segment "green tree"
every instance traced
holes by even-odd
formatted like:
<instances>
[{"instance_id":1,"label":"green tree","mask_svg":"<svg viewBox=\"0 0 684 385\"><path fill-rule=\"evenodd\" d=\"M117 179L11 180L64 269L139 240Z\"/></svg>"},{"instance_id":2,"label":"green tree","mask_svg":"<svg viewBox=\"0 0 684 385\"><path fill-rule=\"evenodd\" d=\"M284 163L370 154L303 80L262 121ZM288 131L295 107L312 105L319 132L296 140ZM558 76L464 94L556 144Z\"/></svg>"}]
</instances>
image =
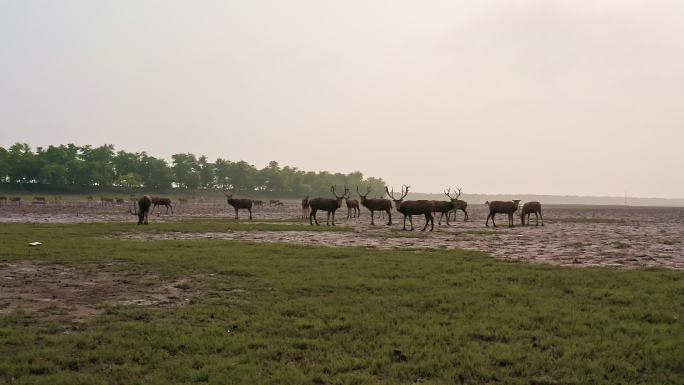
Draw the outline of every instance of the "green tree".
<instances>
[{"instance_id":1,"label":"green tree","mask_svg":"<svg viewBox=\"0 0 684 385\"><path fill-rule=\"evenodd\" d=\"M172 154L173 164L173 172L174 182L180 187L191 189L194 189L198 187L200 183L199 168L198 162L194 154L188 153Z\"/></svg>"}]
</instances>

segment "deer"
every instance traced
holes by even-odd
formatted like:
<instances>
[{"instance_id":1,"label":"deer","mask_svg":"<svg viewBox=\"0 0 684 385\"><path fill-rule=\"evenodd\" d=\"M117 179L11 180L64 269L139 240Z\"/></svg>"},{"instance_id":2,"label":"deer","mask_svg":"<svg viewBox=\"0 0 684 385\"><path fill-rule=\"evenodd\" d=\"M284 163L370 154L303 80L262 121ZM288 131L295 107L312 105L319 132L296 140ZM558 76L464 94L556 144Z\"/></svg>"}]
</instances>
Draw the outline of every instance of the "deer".
<instances>
[{"instance_id":1,"label":"deer","mask_svg":"<svg viewBox=\"0 0 684 385\"><path fill-rule=\"evenodd\" d=\"M410 222L411 228L410 230L413 231L412 215L425 215L425 225L421 231L425 231L430 223L431 227L430 231L434 231L434 218L432 214L433 209L433 205L432 201L426 200L420 200L402 201L408 194L410 186L404 185L402 188L402 195L398 200L394 196L393 188L391 194L387 187L385 187L387 195L391 198L395 205L396 210L402 214L403 214L403 226L402 230L406 230L406 218L408 217Z\"/></svg>"},{"instance_id":2,"label":"deer","mask_svg":"<svg viewBox=\"0 0 684 385\"><path fill-rule=\"evenodd\" d=\"M456 220L456 214L459 210L463 211L464 215L464 222L469 220L469 218L467 210L467 202L462 200L458 199L461 195L461 188L457 187L458 193L456 197L456 198L451 199L454 204L454 220Z\"/></svg>"},{"instance_id":3,"label":"deer","mask_svg":"<svg viewBox=\"0 0 684 385\"><path fill-rule=\"evenodd\" d=\"M538 201L533 201L531 202L526 202L523 206L521 210L521 222L524 227L526 223L525 217L527 216L527 226L530 222L530 215L534 212L536 219L536 226L539 226L539 217L542 220L541 225L544 226L541 205Z\"/></svg>"},{"instance_id":4,"label":"deer","mask_svg":"<svg viewBox=\"0 0 684 385\"><path fill-rule=\"evenodd\" d=\"M166 213L167 215L170 208L171 210L171 214L173 214L173 209L171 199L167 198L155 197L151 197L151 201L153 205L152 210L153 210L158 206L165 206L166 208Z\"/></svg>"},{"instance_id":5,"label":"deer","mask_svg":"<svg viewBox=\"0 0 684 385\"><path fill-rule=\"evenodd\" d=\"M276 200L272 199L273 200L269 200L269 206L281 206L283 205L281 201L280 200Z\"/></svg>"},{"instance_id":6,"label":"deer","mask_svg":"<svg viewBox=\"0 0 684 385\"><path fill-rule=\"evenodd\" d=\"M494 221L494 218L497 213L507 214L509 219L509 227L514 227L513 218L513 214L517 211L519 204L520 200L514 200L510 201L500 201L484 202L489 208L489 213L487 217L486 225L488 228L488 224L490 217L492 220L493 226L497 227Z\"/></svg>"},{"instance_id":7,"label":"deer","mask_svg":"<svg viewBox=\"0 0 684 385\"><path fill-rule=\"evenodd\" d=\"M120 205L125 203L125 200L122 198L116 198L115 201L117 205Z\"/></svg>"},{"instance_id":8,"label":"deer","mask_svg":"<svg viewBox=\"0 0 684 385\"><path fill-rule=\"evenodd\" d=\"M307 218L309 214L309 207L310 209L309 202L309 195L306 195L304 199L303 198L301 202L302 212L302 218Z\"/></svg>"},{"instance_id":9,"label":"deer","mask_svg":"<svg viewBox=\"0 0 684 385\"><path fill-rule=\"evenodd\" d=\"M390 200L382 198L374 198L368 199L367 197L372 191L370 187L367 187L367 191L365 195L360 193L358 186L356 186L357 192L360 198L360 203L365 207L371 212L371 225L374 225L374 213L375 211L386 212L388 216L389 220L387 225L392 225L391 214L392 205Z\"/></svg>"},{"instance_id":10,"label":"deer","mask_svg":"<svg viewBox=\"0 0 684 385\"><path fill-rule=\"evenodd\" d=\"M184 205L188 203L188 198L184 198L180 197L178 199L180 205Z\"/></svg>"},{"instance_id":11,"label":"deer","mask_svg":"<svg viewBox=\"0 0 684 385\"><path fill-rule=\"evenodd\" d=\"M113 204L115 199L106 197L100 197L101 205Z\"/></svg>"},{"instance_id":12,"label":"deer","mask_svg":"<svg viewBox=\"0 0 684 385\"><path fill-rule=\"evenodd\" d=\"M10 197L10 202L15 203L17 203L17 205L21 206L22 200L22 198L20 197L12 197L11 199Z\"/></svg>"},{"instance_id":13,"label":"deer","mask_svg":"<svg viewBox=\"0 0 684 385\"><path fill-rule=\"evenodd\" d=\"M311 225L315 224L319 226L319 224L316 218L316 214L318 210L325 211L327 212L327 218L326 225L330 225L330 217L332 212L332 226L335 226L335 211L340 208L343 200L346 198L349 192L348 188L345 185L344 192L340 197L336 193L336 186L331 186L330 190L335 198L314 198L308 201L310 209L309 220Z\"/></svg>"},{"instance_id":14,"label":"deer","mask_svg":"<svg viewBox=\"0 0 684 385\"><path fill-rule=\"evenodd\" d=\"M46 198L44 197L40 197L36 196L35 198L34 196L34 204L46 204L47 202Z\"/></svg>"},{"instance_id":15,"label":"deer","mask_svg":"<svg viewBox=\"0 0 684 385\"><path fill-rule=\"evenodd\" d=\"M349 197L345 199L346 206L348 210L347 217L347 219L352 218L358 218L360 214L359 205L359 201L356 199L350 199Z\"/></svg>"},{"instance_id":16,"label":"deer","mask_svg":"<svg viewBox=\"0 0 684 385\"><path fill-rule=\"evenodd\" d=\"M8 198L5 196L0 196L0 208L4 202L5 205L7 205Z\"/></svg>"},{"instance_id":17,"label":"deer","mask_svg":"<svg viewBox=\"0 0 684 385\"><path fill-rule=\"evenodd\" d=\"M452 190L448 189L443 193L451 200L447 201L433 201L433 213L440 212L440 218L437 225L441 225L441 220L446 213L446 222L447 226L450 226L449 219L450 212L454 210L456 205L455 202L459 196L453 197L451 195L451 191Z\"/></svg>"},{"instance_id":18,"label":"deer","mask_svg":"<svg viewBox=\"0 0 684 385\"><path fill-rule=\"evenodd\" d=\"M152 199L149 195L145 195L135 202L134 201L133 206L134 210L130 213L138 216L138 225L143 225L141 224L148 225L148 216L152 203Z\"/></svg>"},{"instance_id":19,"label":"deer","mask_svg":"<svg viewBox=\"0 0 684 385\"><path fill-rule=\"evenodd\" d=\"M259 206L259 207L263 206L263 203L265 203L261 200L253 200L253 206Z\"/></svg>"},{"instance_id":20,"label":"deer","mask_svg":"<svg viewBox=\"0 0 684 385\"><path fill-rule=\"evenodd\" d=\"M249 213L249 219L252 220L252 213L253 201L250 199L234 199L233 197L234 193L229 194L224 192L227 200L227 203L233 207L235 211L235 220L239 220L238 211L240 209L247 209Z\"/></svg>"}]
</instances>

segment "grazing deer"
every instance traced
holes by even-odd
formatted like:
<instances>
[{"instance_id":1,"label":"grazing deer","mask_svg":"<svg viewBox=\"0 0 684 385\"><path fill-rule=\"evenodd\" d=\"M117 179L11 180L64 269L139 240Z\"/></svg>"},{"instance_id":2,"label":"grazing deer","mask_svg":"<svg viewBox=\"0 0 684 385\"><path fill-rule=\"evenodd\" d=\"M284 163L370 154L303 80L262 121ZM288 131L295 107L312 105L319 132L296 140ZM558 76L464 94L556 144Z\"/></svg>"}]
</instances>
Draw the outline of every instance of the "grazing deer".
<instances>
[{"instance_id":1,"label":"grazing deer","mask_svg":"<svg viewBox=\"0 0 684 385\"><path fill-rule=\"evenodd\" d=\"M279 200L275 200L271 199L273 200L269 200L269 206L281 206L284 204Z\"/></svg>"},{"instance_id":2,"label":"grazing deer","mask_svg":"<svg viewBox=\"0 0 684 385\"><path fill-rule=\"evenodd\" d=\"M116 198L115 200L116 204L120 205L125 203L125 200L122 198Z\"/></svg>"},{"instance_id":3,"label":"grazing deer","mask_svg":"<svg viewBox=\"0 0 684 385\"><path fill-rule=\"evenodd\" d=\"M527 216L527 225L529 225L530 219L530 215L534 212L536 219L536 226L540 225L539 224L539 218L541 217L542 222L541 225L544 226L541 205L538 201L531 201L533 202L528 202L523 205L521 212L521 222L523 226L526 225L525 217Z\"/></svg>"},{"instance_id":4,"label":"grazing deer","mask_svg":"<svg viewBox=\"0 0 684 385\"><path fill-rule=\"evenodd\" d=\"M304 199L303 198L301 202L302 212L302 218L307 218L309 214L309 195L306 195Z\"/></svg>"},{"instance_id":5,"label":"grazing deer","mask_svg":"<svg viewBox=\"0 0 684 385\"><path fill-rule=\"evenodd\" d=\"M6 196L0 196L0 208L4 202L5 205L7 205L7 200L8 200Z\"/></svg>"},{"instance_id":6,"label":"grazing deer","mask_svg":"<svg viewBox=\"0 0 684 385\"><path fill-rule=\"evenodd\" d=\"M402 201L408 194L410 186L403 185L402 189L402 196L398 199L394 198L393 188L391 194L387 187L385 187L386 192L390 198L394 201L395 207L397 211L403 214L403 230L406 230L406 219L408 216L411 227L411 231L413 230L412 217L414 215L425 215L425 227L420 231L425 231L428 225L431 224L430 232L434 230L434 218L432 214L433 209L433 205L432 201L426 200L422 200Z\"/></svg>"},{"instance_id":7,"label":"grazing deer","mask_svg":"<svg viewBox=\"0 0 684 385\"><path fill-rule=\"evenodd\" d=\"M22 200L22 198L20 197L12 197L11 199L10 197L10 202L16 203L20 206L21 206Z\"/></svg>"},{"instance_id":8,"label":"grazing deer","mask_svg":"<svg viewBox=\"0 0 684 385\"><path fill-rule=\"evenodd\" d=\"M144 224L147 225L148 223L148 216L152 203L152 199L149 195L145 195L135 202L133 204L134 211L131 211L131 214L138 216L138 225Z\"/></svg>"},{"instance_id":9,"label":"grazing deer","mask_svg":"<svg viewBox=\"0 0 684 385\"><path fill-rule=\"evenodd\" d=\"M352 218L358 218L360 213L359 206L359 200L355 199L346 198L345 201L348 212L347 219Z\"/></svg>"},{"instance_id":10,"label":"grazing deer","mask_svg":"<svg viewBox=\"0 0 684 385\"><path fill-rule=\"evenodd\" d=\"M493 226L497 227L494 221L494 218L497 213L507 214L509 219L509 227L514 227L513 218L513 214L517 211L519 204L520 200L514 200L510 201L495 201L489 202L488 200L485 204L489 206L489 214L487 218L486 224L487 228L490 217L492 220Z\"/></svg>"},{"instance_id":11,"label":"grazing deer","mask_svg":"<svg viewBox=\"0 0 684 385\"><path fill-rule=\"evenodd\" d=\"M180 205L183 205L188 203L188 199L186 198L180 198L179 196L178 200Z\"/></svg>"},{"instance_id":12,"label":"grazing deer","mask_svg":"<svg viewBox=\"0 0 684 385\"><path fill-rule=\"evenodd\" d=\"M448 201L433 201L433 208L432 212L435 213L440 212L440 217L437 225L441 225L441 220L446 213L446 222L447 226L450 226L449 219L449 213L455 209L455 202L456 198L455 198L450 195L451 191L452 190L448 189L443 193L451 199Z\"/></svg>"},{"instance_id":13,"label":"grazing deer","mask_svg":"<svg viewBox=\"0 0 684 385\"><path fill-rule=\"evenodd\" d=\"M309 217L310 225L314 224L319 225L319 224L316 218L316 214L318 210L327 211L327 219L326 224L330 225L329 221L332 212L332 226L335 226L335 211L341 207L342 202L346 197L349 192L348 188L345 186L344 192L341 196L337 196L336 191L335 192L336 186L331 186L331 191L335 198L314 198L309 200L310 212Z\"/></svg>"},{"instance_id":14,"label":"grazing deer","mask_svg":"<svg viewBox=\"0 0 684 385\"><path fill-rule=\"evenodd\" d=\"M166 214L168 214L170 208L171 210L171 214L173 214L173 209L171 199L167 198L156 197L152 197L151 200L153 205L152 210L153 210L158 206L165 206L166 208Z\"/></svg>"},{"instance_id":15,"label":"grazing deer","mask_svg":"<svg viewBox=\"0 0 684 385\"><path fill-rule=\"evenodd\" d=\"M367 186L367 191L365 195L360 193L358 186L357 187L357 192L360 198L360 203L365 207L371 212L371 225L374 225L374 212L378 210L381 214L386 211L389 219L388 225L392 225L391 214L392 205L390 200L381 198L369 199L366 197L371 193L371 188Z\"/></svg>"},{"instance_id":16,"label":"grazing deer","mask_svg":"<svg viewBox=\"0 0 684 385\"><path fill-rule=\"evenodd\" d=\"M34 204L46 204L47 202L46 198L44 197L34 197Z\"/></svg>"},{"instance_id":17,"label":"grazing deer","mask_svg":"<svg viewBox=\"0 0 684 385\"><path fill-rule=\"evenodd\" d=\"M233 193L229 194L224 192L227 200L227 203L233 207L235 211L235 219L238 220L238 209L247 209L249 213L249 219L252 220L252 213L253 201L250 199L233 199Z\"/></svg>"},{"instance_id":18,"label":"grazing deer","mask_svg":"<svg viewBox=\"0 0 684 385\"><path fill-rule=\"evenodd\" d=\"M263 206L263 203L265 203L261 200L254 200L253 202L253 206L259 206L259 207Z\"/></svg>"}]
</instances>

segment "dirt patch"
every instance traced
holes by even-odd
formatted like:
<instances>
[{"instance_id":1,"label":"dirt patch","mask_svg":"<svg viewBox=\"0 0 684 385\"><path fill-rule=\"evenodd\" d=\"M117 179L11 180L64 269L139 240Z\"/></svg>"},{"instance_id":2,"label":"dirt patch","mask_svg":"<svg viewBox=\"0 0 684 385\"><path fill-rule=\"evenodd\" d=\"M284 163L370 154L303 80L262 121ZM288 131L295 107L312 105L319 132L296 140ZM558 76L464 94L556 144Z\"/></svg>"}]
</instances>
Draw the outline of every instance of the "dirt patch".
<instances>
[{"instance_id":1,"label":"dirt patch","mask_svg":"<svg viewBox=\"0 0 684 385\"><path fill-rule=\"evenodd\" d=\"M39 314L45 317L74 322L82 322L102 313L108 306L175 306L184 304L195 294L188 279L169 281L162 280L156 275L143 272L119 271L107 270L113 265L86 265L70 266L29 261L20 261L15 263L0 263L0 314L7 314L15 310L20 309L29 314Z\"/></svg>"}]
</instances>

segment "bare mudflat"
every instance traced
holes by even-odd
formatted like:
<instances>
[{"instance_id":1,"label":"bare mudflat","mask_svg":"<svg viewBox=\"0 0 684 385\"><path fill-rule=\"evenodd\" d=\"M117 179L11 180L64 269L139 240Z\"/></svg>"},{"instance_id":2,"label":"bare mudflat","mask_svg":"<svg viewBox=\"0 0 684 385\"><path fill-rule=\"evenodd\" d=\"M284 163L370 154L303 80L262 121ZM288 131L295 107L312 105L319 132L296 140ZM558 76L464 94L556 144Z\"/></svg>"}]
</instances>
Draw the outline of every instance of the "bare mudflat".
<instances>
[{"instance_id":1,"label":"bare mudflat","mask_svg":"<svg viewBox=\"0 0 684 385\"><path fill-rule=\"evenodd\" d=\"M661 267L684 270L684 208L663 208L596 206L557 206L544 208L545 226L534 226L535 220L532 215L532 226L521 227L517 216L515 228L508 228L505 216L497 216L498 228L485 227L486 209L483 205L470 205L470 221L464 222L462 214L449 226L436 224L434 232L421 232L423 218L414 217L415 231L402 231L401 215L393 213L393 226L385 226L387 219L376 217L376 226L370 226L370 213L364 209L359 219L346 219L346 207L337 212L337 225L353 228L353 232L266 231L233 231L202 233L136 233L134 227L122 237L133 240L167 240L212 239L291 243L310 246L359 247L390 249L451 249L458 248L484 251L502 259L526 262L578 266L599 266L620 268L639 267ZM84 202L71 202L61 204L9 206L0 207L0 222L63 223L135 221L128 205L103 205ZM207 219L233 221L233 209L217 202L192 202L174 207L174 214L157 209L150 216L152 222ZM298 202L286 202L285 206L271 206L255 207L253 222L303 223ZM325 213L318 213L319 222L325 227ZM241 221L247 221L247 211L240 211Z\"/></svg>"}]
</instances>

